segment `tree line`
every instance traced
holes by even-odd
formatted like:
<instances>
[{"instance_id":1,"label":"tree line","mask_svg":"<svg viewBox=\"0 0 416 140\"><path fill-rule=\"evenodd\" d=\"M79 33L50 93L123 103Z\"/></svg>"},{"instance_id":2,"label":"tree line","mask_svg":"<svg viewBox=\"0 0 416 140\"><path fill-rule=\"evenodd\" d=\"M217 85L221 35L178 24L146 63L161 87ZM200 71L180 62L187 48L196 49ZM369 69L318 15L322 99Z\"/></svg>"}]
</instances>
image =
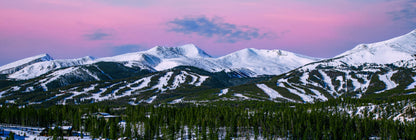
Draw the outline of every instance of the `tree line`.
<instances>
[{"instance_id":1,"label":"tree line","mask_svg":"<svg viewBox=\"0 0 416 140\"><path fill-rule=\"evenodd\" d=\"M352 117L338 112L330 112L325 108L341 101L332 101L323 103L309 104L278 103L268 102L247 101L241 102L232 102L228 101L205 105L183 104L154 106L150 105L136 106L109 106L97 104L83 105L70 105L64 106L60 105L47 108L36 108L29 106L22 108L15 106L2 107L0 110L1 115L0 120L1 123L43 127L71 125L74 131L79 131L82 133L89 133L92 138L106 138L115 139L121 137L143 139L176 139L180 138L215 139L229 139L241 137L249 137L270 139L279 138L302 139L367 139L371 137L379 137L385 139L416 139L416 126L414 122L409 122L403 123L396 121L384 119L376 120L369 118ZM105 112L119 116L121 117L108 120L92 116L83 119L83 114L90 114L95 112ZM50 130L50 135L63 135L58 131L54 131ZM354 102L354 100L349 100L345 102Z\"/></svg>"}]
</instances>

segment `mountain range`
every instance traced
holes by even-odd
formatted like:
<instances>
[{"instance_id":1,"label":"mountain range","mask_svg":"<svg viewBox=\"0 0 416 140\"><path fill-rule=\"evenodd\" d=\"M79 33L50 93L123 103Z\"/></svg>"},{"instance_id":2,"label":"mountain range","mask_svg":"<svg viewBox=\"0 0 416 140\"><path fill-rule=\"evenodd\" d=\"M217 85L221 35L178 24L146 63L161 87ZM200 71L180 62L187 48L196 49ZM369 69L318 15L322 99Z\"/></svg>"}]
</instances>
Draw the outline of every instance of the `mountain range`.
<instances>
[{"instance_id":1,"label":"mountain range","mask_svg":"<svg viewBox=\"0 0 416 140\"><path fill-rule=\"evenodd\" d=\"M391 96L414 93L416 83L416 30L409 33L389 40L368 44L361 44L352 49L334 57L326 59L310 57L282 50L266 50L250 48L237 51L227 55L214 58L199 48L192 44L175 47L165 47L157 46L148 50L101 58L86 57L74 59L54 59L47 54L43 54L23 59L0 67L0 103L33 104L77 104L106 101L104 102L138 104L144 103L149 104L235 100L268 100L278 102L314 102L343 97L360 98L383 98Z\"/></svg>"}]
</instances>

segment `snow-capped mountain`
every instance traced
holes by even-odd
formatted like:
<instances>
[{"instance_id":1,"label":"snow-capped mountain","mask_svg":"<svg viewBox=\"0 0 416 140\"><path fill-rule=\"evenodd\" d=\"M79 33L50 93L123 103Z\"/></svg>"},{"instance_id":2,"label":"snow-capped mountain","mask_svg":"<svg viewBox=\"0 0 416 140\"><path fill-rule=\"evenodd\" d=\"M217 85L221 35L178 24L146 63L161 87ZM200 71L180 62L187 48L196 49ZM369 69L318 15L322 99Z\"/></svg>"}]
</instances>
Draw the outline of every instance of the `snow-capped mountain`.
<instances>
[{"instance_id":1,"label":"snow-capped mountain","mask_svg":"<svg viewBox=\"0 0 416 140\"><path fill-rule=\"evenodd\" d=\"M128 67L139 67L143 69L149 69L155 71L160 71L173 68L179 66L192 66L205 69L209 69L212 68L217 69L221 69L221 66L219 66L213 62L214 58L213 58L202 50L192 44L188 44L183 46L175 47L165 47L157 46L148 50L139 52L129 53L111 57L99 58L94 62L119 62L123 64Z\"/></svg>"},{"instance_id":2,"label":"snow-capped mountain","mask_svg":"<svg viewBox=\"0 0 416 140\"><path fill-rule=\"evenodd\" d=\"M17 100L23 103L51 102L58 103L74 103L109 100L122 100L132 104L145 103L164 103L235 100L269 100L277 102L307 102L326 101L330 99L342 97L363 98L383 98L398 95L414 94L416 90L416 30L407 34L389 40L368 44L362 44L333 58L322 60L280 50L245 49L217 58L212 57L199 48L192 44L176 47L162 47L158 46L145 51L124 54L116 56L96 59L86 58L62 60L47 59L43 56L32 57L3 66L3 70L17 69L8 73L4 73L0 76L14 79L0 90L0 102L7 100ZM52 93L38 98L36 96L45 92ZM31 79L35 80L17 81L21 79ZM274 76L258 76L260 75L276 75Z\"/></svg>"},{"instance_id":3,"label":"snow-capped mountain","mask_svg":"<svg viewBox=\"0 0 416 140\"><path fill-rule=\"evenodd\" d=\"M335 57L338 61L346 63L352 65L358 65L366 63L385 64L393 63L399 61L413 59L416 53L416 30L414 30L407 34L395 38L380 42L368 44L361 44L357 46L351 50L345 52Z\"/></svg>"},{"instance_id":4,"label":"snow-capped mountain","mask_svg":"<svg viewBox=\"0 0 416 140\"><path fill-rule=\"evenodd\" d=\"M41 57L42 61L31 63L27 63L24 65L12 65L15 64L19 64L20 60L7 65L6 66L12 67L18 70L11 73L9 73L8 78L20 80L25 80L35 78L52 71L57 70L61 68L64 68L73 66L77 66L90 63L95 59L93 57L87 56L82 58L72 59L62 59L54 60L49 57L49 55L45 55L45 57ZM27 59L30 60L30 58ZM35 57L30 57L33 58Z\"/></svg>"},{"instance_id":5,"label":"snow-capped mountain","mask_svg":"<svg viewBox=\"0 0 416 140\"><path fill-rule=\"evenodd\" d=\"M34 56L19 60L5 65L0 67L0 74L10 74L20 70L21 69L29 65L40 62L49 61L53 60L54 59L47 54L42 54L40 55Z\"/></svg>"},{"instance_id":6,"label":"snow-capped mountain","mask_svg":"<svg viewBox=\"0 0 416 140\"><path fill-rule=\"evenodd\" d=\"M278 50L264 50L260 49L248 48L249 49L244 49L227 55L219 58L214 61L227 68L226 71L230 71L232 70L242 72L246 75L250 76L263 75L276 75L284 73L306 64L320 60L320 59L301 55L286 51Z\"/></svg>"},{"instance_id":7,"label":"snow-capped mountain","mask_svg":"<svg viewBox=\"0 0 416 140\"><path fill-rule=\"evenodd\" d=\"M146 69L152 71L161 71L173 68L179 66L191 66L203 69L212 72L218 72L222 71L231 72L235 72L244 77L254 77L260 75L277 75L288 71L308 63L313 62L320 59L305 56L285 51L275 50L244 49L219 58L214 58L199 48L192 44L189 44L177 47L165 47L157 46L145 51L129 53L110 57L99 58L95 60L91 57L87 57L75 59L68 59L60 60L46 59L50 56L46 54L44 58L39 56L29 58L11 63L2 67L9 78L21 80L32 79L57 69L83 65L90 65L101 62L113 62L120 63L127 67L133 68L137 67L141 69ZM14 67L18 67L18 69L9 70L5 68L12 68ZM36 60L38 59L43 61Z\"/></svg>"},{"instance_id":8,"label":"snow-capped mountain","mask_svg":"<svg viewBox=\"0 0 416 140\"><path fill-rule=\"evenodd\" d=\"M170 69L179 66L191 66L203 69L212 72L224 71L229 72L234 71L246 76L254 77L260 75L277 75L291 70L305 64L319 60L318 58L314 58L280 50L262 50L250 48L251 49L245 49L217 58L212 57L191 43L186 45L177 47L162 47L158 46L145 51L125 54L116 56L97 59L96 61L117 62L121 62L130 67L136 67L152 69L152 70L159 71Z\"/></svg>"},{"instance_id":9,"label":"snow-capped mountain","mask_svg":"<svg viewBox=\"0 0 416 140\"><path fill-rule=\"evenodd\" d=\"M360 98L364 96L373 96L392 95L408 93L412 93L415 88L416 82L416 30L407 34L385 41L369 44L362 44L333 58L307 64L299 68L279 76L270 81L262 83L267 86L268 91L263 87L264 92L286 94L282 99L288 98L308 102L313 102L317 100L325 101L332 98L345 97L353 97Z\"/></svg>"}]
</instances>

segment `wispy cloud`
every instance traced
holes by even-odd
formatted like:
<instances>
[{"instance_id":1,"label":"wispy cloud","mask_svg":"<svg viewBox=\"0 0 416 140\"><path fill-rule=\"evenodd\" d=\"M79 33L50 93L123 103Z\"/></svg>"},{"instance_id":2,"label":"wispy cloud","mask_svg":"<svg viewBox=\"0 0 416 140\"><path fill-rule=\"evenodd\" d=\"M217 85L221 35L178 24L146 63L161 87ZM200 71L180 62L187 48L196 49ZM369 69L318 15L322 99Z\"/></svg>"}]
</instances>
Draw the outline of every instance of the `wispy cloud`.
<instances>
[{"instance_id":1,"label":"wispy cloud","mask_svg":"<svg viewBox=\"0 0 416 140\"><path fill-rule=\"evenodd\" d=\"M201 36L210 37L217 37L219 42L223 42L234 43L243 40L261 39L267 37L272 36L272 33L266 33L262 32L257 28L252 27L248 26L244 26L228 23L223 22L222 18L217 17L210 19L204 16L198 17L191 17L177 18L173 20L168 22L169 30L170 31L187 34L195 33Z\"/></svg>"},{"instance_id":2,"label":"wispy cloud","mask_svg":"<svg viewBox=\"0 0 416 140\"><path fill-rule=\"evenodd\" d=\"M107 33L102 30L97 30L92 33L86 34L83 36L87 38L85 39L92 40L102 40L107 39L112 35L109 33Z\"/></svg>"}]
</instances>

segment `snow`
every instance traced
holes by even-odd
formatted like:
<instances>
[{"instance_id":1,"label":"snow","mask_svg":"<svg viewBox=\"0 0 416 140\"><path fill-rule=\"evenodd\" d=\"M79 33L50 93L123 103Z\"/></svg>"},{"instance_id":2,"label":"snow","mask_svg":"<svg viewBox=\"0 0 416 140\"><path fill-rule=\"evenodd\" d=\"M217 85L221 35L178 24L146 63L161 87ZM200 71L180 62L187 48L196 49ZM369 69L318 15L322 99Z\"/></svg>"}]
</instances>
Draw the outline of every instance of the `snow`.
<instances>
[{"instance_id":1,"label":"snow","mask_svg":"<svg viewBox=\"0 0 416 140\"><path fill-rule=\"evenodd\" d=\"M183 98L179 98L181 99L176 99L168 103L170 104L174 104L181 103L183 100Z\"/></svg>"},{"instance_id":2,"label":"snow","mask_svg":"<svg viewBox=\"0 0 416 140\"><path fill-rule=\"evenodd\" d=\"M373 73L380 72L380 68L386 67L386 64L392 64L398 66L410 68L414 68L416 65L414 54L416 54L416 30L408 34L385 41L369 44L363 44L359 45L353 49L335 57L336 58L329 59L314 63L307 64L296 70L304 74L299 77L302 86L308 84L324 88L330 93L334 93L334 97L339 97L342 93L346 92L345 88L341 85L351 84L346 82L352 80L352 85L348 85L348 87L352 87L354 91L359 91L364 92L367 90L370 83L368 80L372 78L365 74L356 74L356 77L364 79L363 83L359 82L358 78L354 78L347 73L353 72L350 66L360 66L363 68L362 72L366 72ZM382 91L392 89L398 86L395 82L391 80L392 75L398 71L392 71L382 75L378 75L380 80L386 84L386 88ZM321 81L325 82L324 86L312 81L307 80L311 70L318 70L322 77ZM347 74L344 78L343 76L331 77L322 70L317 67L335 67L331 69ZM304 90L294 87L286 87L292 92L304 98L310 95L304 95ZM341 86L339 87L335 88L332 82L332 78L340 82ZM317 98L325 100L324 96L319 96L318 91L313 91L317 96L309 96L312 98ZM279 79L277 85L284 87L281 83L287 82L287 79ZM407 86L407 90L416 87L416 82ZM362 93L357 93L357 97L361 97ZM287 76L292 73L287 73Z\"/></svg>"},{"instance_id":3,"label":"snow","mask_svg":"<svg viewBox=\"0 0 416 140\"><path fill-rule=\"evenodd\" d=\"M343 76L338 76L335 78L337 79L335 80L340 82L340 87L339 85L338 89L335 90L337 91L341 91L339 90L343 89L343 86L341 86L345 84L344 81L347 81L343 79ZM347 79L348 79L348 78L347 77Z\"/></svg>"},{"instance_id":4,"label":"snow","mask_svg":"<svg viewBox=\"0 0 416 140\"><path fill-rule=\"evenodd\" d=\"M154 76L148 76L150 77L146 77L138 80L125 86L123 86L118 89L113 93L115 93L121 89L126 88L124 87L128 87L131 89L127 91L126 91L120 95L117 95L116 98L118 98L131 95L134 93L131 93L140 89L142 89L148 86L148 85L151 81L151 78ZM132 87L133 84L137 84L140 83L140 85L136 87Z\"/></svg>"},{"instance_id":5,"label":"snow","mask_svg":"<svg viewBox=\"0 0 416 140\"><path fill-rule=\"evenodd\" d=\"M51 82L57 79L61 76L72 72L80 68L72 67L70 67L68 68L56 71L51 74L50 74L46 77L52 77L45 82L43 81L46 79L44 79L38 82L41 82L41 85L46 92L48 89L46 85Z\"/></svg>"},{"instance_id":6,"label":"snow","mask_svg":"<svg viewBox=\"0 0 416 140\"><path fill-rule=\"evenodd\" d=\"M185 83L187 75L189 75L187 72L183 71L182 70L180 74L175 76L174 78L173 85L169 88L171 89L175 89L181 85L179 84Z\"/></svg>"},{"instance_id":7,"label":"snow","mask_svg":"<svg viewBox=\"0 0 416 140\"><path fill-rule=\"evenodd\" d=\"M93 64L99 62L119 62L128 67L139 67L145 69L160 71L166 70L178 66L192 66L206 70L210 72L229 71L236 71L248 76L269 75L277 75L301 66L305 64L319 60L318 58L313 58L281 50L277 50L245 49L238 51L222 57L214 58L209 55L199 48L192 44L188 44L176 47L165 47L157 46L148 50L124 54L111 57L107 57L96 59L89 57L74 59L50 60L31 64L18 71L12 73L7 77L14 79L22 80L31 79L47 73L54 70L74 66ZM7 68L21 64L28 63L28 61L41 57L42 55L36 57L25 59L1 67ZM94 78L98 78L92 74L89 73Z\"/></svg>"},{"instance_id":8,"label":"snow","mask_svg":"<svg viewBox=\"0 0 416 140\"><path fill-rule=\"evenodd\" d=\"M41 54L39 55L38 55L22 59L5 65L1 66L0 69L1 74L8 74L4 72L1 72L8 69L10 69L14 68L27 64L25 65L32 63L33 63L37 60L42 61L49 61L54 59L52 58L47 54Z\"/></svg>"},{"instance_id":9,"label":"snow","mask_svg":"<svg viewBox=\"0 0 416 140\"><path fill-rule=\"evenodd\" d=\"M321 93L317 90L310 88L312 89L308 89L310 90L316 95L317 99L319 99L323 101L327 101L329 99L326 97Z\"/></svg>"},{"instance_id":10,"label":"snow","mask_svg":"<svg viewBox=\"0 0 416 140\"><path fill-rule=\"evenodd\" d=\"M144 51L137 52L124 54L116 56L97 59L96 62L104 61L107 62L121 62L125 63L125 66L138 66L144 68L148 68L148 69L160 71L170 69L177 66L192 66L207 69L208 71L209 67L216 67L211 61L211 57L202 50L198 48L192 44L186 44L186 45L175 47L165 47L157 46L148 50Z\"/></svg>"},{"instance_id":11,"label":"snow","mask_svg":"<svg viewBox=\"0 0 416 140\"><path fill-rule=\"evenodd\" d=\"M371 82L367 82L364 84L360 83L357 79L351 77L351 74L350 76L349 74L347 79L350 79L352 82L352 86L354 87L354 91L358 90L359 88L361 91L365 91L365 89L369 86L367 85Z\"/></svg>"},{"instance_id":12,"label":"snow","mask_svg":"<svg viewBox=\"0 0 416 140\"><path fill-rule=\"evenodd\" d=\"M206 76L202 76L197 74L191 74L185 71L181 71L181 73L175 76L174 79L173 83L172 84L169 89L173 90L174 89L175 89L181 85L179 84L182 84L186 82L186 78L189 76L193 77L192 78L192 80L193 81L189 82L189 84L197 86L199 86L208 78L210 77ZM197 83L198 78L199 76L199 80Z\"/></svg>"},{"instance_id":13,"label":"snow","mask_svg":"<svg viewBox=\"0 0 416 140\"><path fill-rule=\"evenodd\" d=\"M402 113L398 114L397 116L393 117L393 120L398 121L396 120L403 122L412 122L416 120L416 118L411 115L406 115L406 110L412 108L413 110L416 109L414 106L413 108L413 104L408 104L410 105L406 105L402 110Z\"/></svg>"},{"instance_id":14,"label":"snow","mask_svg":"<svg viewBox=\"0 0 416 140\"><path fill-rule=\"evenodd\" d=\"M191 82L189 82L190 85L194 85L195 81L196 83L198 79L198 77L194 75L190 75L192 78Z\"/></svg>"},{"instance_id":15,"label":"snow","mask_svg":"<svg viewBox=\"0 0 416 140\"><path fill-rule=\"evenodd\" d=\"M99 81L101 79L99 78L98 77L98 76L92 73L88 70L86 69L81 69L83 70L89 75L95 79L95 80Z\"/></svg>"},{"instance_id":16,"label":"snow","mask_svg":"<svg viewBox=\"0 0 416 140\"><path fill-rule=\"evenodd\" d=\"M383 90L378 92L381 92L387 90L392 89L398 86L396 85L398 84L394 83L395 82L391 80L392 75L398 71L391 71L393 72L389 72L383 75L379 75L379 79L386 84L386 88Z\"/></svg>"},{"instance_id":17,"label":"snow","mask_svg":"<svg viewBox=\"0 0 416 140\"><path fill-rule=\"evenodd\" d=\"M43 101L40 102L44 102L57 98L57 97L65 95L65 93L60 93L62 94L57 94L54 96Z\"/></svg>"},{"instance_id":18,"label":"snow","mask_svg":"<svg viewBox=\"0 0 416 140\"><path fill-rule=\"evenodd\" d=\"M42 75L54 70L75 66L77 66L91 63L94 59L90 57L83 57L85 58L71 59L54 60L48 61L38 62L27 66L20 70L9 75L8 78L10 78L20 80L25 80L35 78Z\"/></svg>"},{"instance_id":19,"label":"snow","mask_svg":"<svg viewBox=\"0 0 416 140\"><path fill-rule=\"evenodd\" d=\"M416 54L416 32L413 31L409 33L395 38L380 42L369 44L361 44L357 46L351 50L345 52L335 57L340 61L345 62L349 64L356 65L367 63L386 64L393 63L397 61L404 60L408 60L413 58L413 54Z\"/></svg>"},{"instance_id":20,"label":"snow","mask_svg":"<svg viewBox=\"0 0 416 140\"><path fill-rule=\"evenodd\" d=\"M308 80L309 74L310 73L304 72L302 76L300 77L300 81L304 84L308 83L307 78Z\"/></svg>"},{"instance_id":21,"label":"snow","mask_svg":"<svg viewBox=\"0 0 416 140\"><path fill-rule=\"evenodd\" d=\"M87 93L87 92L92 90L99 84L94 84L89 87L82 89L84 90L80 92L76 91L71 91L72 95L64 99L62 103L64 105L66 104L66 100L71 99L73 99L73 97L78 95ZM74 89L76 89L75 87Z\"/></svg>"},{"instance_id":22,"label":"snow","mask_svg":"<svg viewBox=\"0 0 416 140\"><path fill-rule=\"evenodd\" d=\"M3 94L7 93L7 90L3 91L1 91L0 94L0 99L3 95Z\"/></svg>"},{"instance_id":23,"label":"snow","mask_svg":"<svg viewBox=\"0 0 416 140\"><path fill-rule=\"evenodd\" d=\"M151 103L157 98L157 95L150 97L149 99L145 100L145 102L150 104Z\"/></svg>"},{"instance_id":24,"label":"snow","mask_svg":"<svg viewBox=\"0 0 416 140\"><path fill-rule=\"evenodd\" d=\"M327 98L318 91L313 89L310 89L311 91L315 93L315 95L306 95L304 90L296 87L287 82L287 79L282 80L278 81L278 83L285 83L289 85L291 87L287 87L283 84L279 84L278 86L284 88L286 88L291 93L298 95L303 101L308 102L312 102L316 101L313 99L327 100L328 100ZM294 102L297 102L295 101L291 100Z\"/></svg>"},{"instance_id":25,"label":"snow","mask_svg":"<svg viewBox=\"0 0 416 140\"><path fill-rule=\"evenodd\" d=\"M153 68L158 71L162 71L164 70L173 68L181 65L181 63L175 61L163 60L163 61L159 63L156 67Z\"/></svg>"},{"instance_id":26,"label":"snow","mask_svg":"<svg viewBox=\"0 0 416 140\"><path fill-rule=\"evenodd\" d=\"M169 84L168 82L171 78L173 74L173 72L168 72L163 76L159 78L159 83L151 88L153 89L157 89L161 92L163 92L169 89L171 90L175 89L181 85L179 84L182 84L186 82L187 75L188 76L190 76L194 79L188 84L192 84L196 86L201 86L202 84L209 76L204 76L195 74L191 74L185 71L181 71L181 73L173 78L173 82L171 86L167 85ZM168 88L163 88L166 87Z\"/></svg>"},{"instance_id":27,"label":"snow","mask_svg":"<svg viewBox=\"0 0 416 140\"><path fill-rule=\"evenodd\" d=\"M152 90L153 89L158 89L162 92L164 92L166 89L162 87L166 87L168 84L168 82L171 77L173 73L174 72L167 72L164 76L159 78L159 83L157 85L153 86Z\"/></svg>"},{"instance_id":28,"label":"snow","mask_svg":"<svg viewBox=\"0 0 416 140\"><path fill-rule=\"evenodd\" d=\"M227 94L229 90L228 88L221 90L219 94L217 95L220 96Z\"/></svg>"},{"instance_id":29,"label":"snow","mask_svg":"<svg viewBox=\"0 0 416 140\"><path fill-rule=\"evenodd\" d=\"M310 103L314 102L314 99L309 95L307 95L303 93L298 91L298 90L302 90L297 88L295 89L294 89L287 87L289 88L285 88L289 90L289 92L290 92L299 96L303 101L308 102L312 102Z\"/></svg>"},{"instance_id":30,"label":"snow","mask_svg":"<svg viewBox=\"0 0 416 140\"><path fill-rule=\"evenodd\" d=\"M247 100L250 99L250 98L239 93L235 93L237 94L234 94L234 96L242 98Z\"/></svg>"},{"instance_id":31,"label":"snow","mask_svg":"<svg viewBox=\"0 0 416 140\"><path fill-rule=\"evenodd\" d=\"M247 48L249 49L244 49L227 55L219 58L215 61L224 67L228 68L232 70L239 69L244 69L250 71L249 76L268 75L276 75L284 73L308 63L314 62L321 59L309 57L293 53L287 51L277 50L265 50L261 49Z\"/></svg>"},{"instance_id":32,"label":"snow","mask_svg":"<svg viewBox=\"0 0 416 140\"><path fill-rule=\"evenodd\" d=\"M6 100L5 103L7 103L14 104L15 102L15 100Z\"/></svg>"},{"instance_id":33,"label":"snow","mask_svg":"<svg viewBox=\"0 0 416 140\"><path fill-rule=\"evenodd\" d=\"M28 86L24 92L30 92L34 91L34 87L32 86L29 87Z\"/></svg>"},{"instance_id":34,"label":"snow","mask_svg":"<svg viewBox=\"0 0 416 140\"><path fill-rule=\"evenodd\" d=\"M149 87L149 85L153 76L148 76L132 82L128 81L122 81L113 84L107 87L101 88L99 92L95 93L88 97L84 97L80 100L94 99L96 101L101 101L111 99L115 99L141 93L147 91L154 89L158 89L160 93L167 90L171 90L175 89L183 84L185 84L188 77L192 77L193 81L192 85L198 86L206 80L209 76L203 76L185 71L181 71L178 75L173 76L174 72L166 72L163 76L158 79L158 83L150 88L146 89L144 88ZM98 84L96 84L84 89L80 92L75 88L70 89L66 92L74 94L66 98L65 97L63 104L65 104L65 101L74 97L74 96L86 93L94 88ZM102 96L100 95L110 88L115 86L119 86L118 88L114 89L114 91L109 94ZM120 94L116 95L120 90L125 88L130 88L130 89ZM173 80L172 84L169 85L168 81ZM129 104L137 104L133 102L129 102ZM41 82L49 81L47 79ZM147 102L143 100L139 102ZM187 83L190 84L192 83Z\"/></svg>"},{"instance_id":35,"label":"snow","mask_svg":"<svg viewBox=\"0 0 416 140\"><path fill-rule=\"evenodd\" d=\"M140 84L137 88L137 89L141 89L148 86L151 81L151 78L154 76L148 76L150 77L143 78L143 80L142 84Z\"/></svg>"},{"instance_id":36,"label":"snow","mask_svg":"<svg viewBox=\"0 0 416 140\"><path fill-rule=\"evenodd\" d=\"M212 57L206 53L193 44L187 44L185 45L184 45L176 47L167 47L157 46L146 51L147 53L152 54L157 56L161 56L164 58L172 58L180 56L188 57L192 58L196 58L207 57L207 58Z\"/></svg>"},{"instance_id":37,"label":"snow","mask_svg":"<svg viewBox=\"0 0 416 140\"><path fill-rule=\"evenodd\" d=\"M20 66L25 67L15 72L9 74L9 78L21 80L31 79L57 69L74 66L91 64L99 62L121 62L127 66L131 67L135 66L147 69L160 71L172 68L178 66L194 66L211 72L228 71L235 71L252 77L260 75L278 75L289 71L309 63L322 60L318 58L314 58L282 50L267 50L250 48L237 51L221 57L215 58L212 57L196 46L192 44L188 44L176 47L165 47L157 46L148 50L124 54L116 56L97 59L95 61L92 57L87 57L75 59L53 60L49 55L44 54L23 59L0 67L0 71L15 68ZM344 64L353 65L360 65L366 63L386 64L396 62L402 60L411 60L416 52L416 31L413 31L408 34L384 41L370 44L360 44L353 49L345 52L337 56L327 64L330 65L340 65ZM309 65L304 67L305 70L314 68L318 65ZM41 59L39 63L37 59Z\"/></svg>"},{"instance_id":38,"label":"snow","mask_svg":"<svg viewBox=\"0 0 416 140\"><path fill-rule=\"evenodd\" d=\"M20 90L21 87L17 86L15 86L11 87L12 92L13 91L17 91Z\"/></svg>"},{"instance_id":39,"label":"snow","mask_svg":"<svg viewBox=\"0 0 416 140\"><path fill-rule=\"evenodd\" d=\"M256 86L264 91L271 99L280 98L287 100L289 100L289 101L292 99L289 99L279 94L278 92L264 84L256 84Z\"/></svg>"},{"instance_id":40,"label":"snow","mask_svg":"<svg viewBox=\"0 0 416 140\"><path fill-rule=\"evenodd\" d=\"M112 84L108 87L100 88L100 91L91 95L91 96L81 98L81 101L90 99L94 99L94 101L100 101L119 98L141 93L141 92L145 92L154 89L158 89L158 92L163 92L167 90L171 90L175 89L183 84L185 84L188 77L192 77L194 81L192 85L198 86L206 80L209 76L203 76L185 71L181 71L178 75L173 76L174 72L166 72L164 76L158 78L158 83L150 88L146 89L149 85L153 76L148 76L132 82L128 81L121 81L117 83ZM83 89L83 91L77 91L77 87L65 91L74 95L65 98L62 104L65 104L66 100L71 99L75 96L82 94L88 93L88 91L92 90L99 84L95 84ZM105 92L110 88L115 87L113 86L118 86L112 92L103 96L101 94ZM130 89L124 92L116 95L120 90L126 88ZM46 79L39 82L46 83L50 80ZM172 84L169 85L168 81L173 80ZM150 102L150 100L146 101L141 100L140 102ZM129 102L129 104L137 104L133 102ZM69 70L63 69L62 71L71 71ZM66 69L71 69L70 67ZM62 72L58 72L61 74Z\"/></svg>"},{"instance_id":41,"label":"snow","mask_svg":"<svg viewBox=\"0 0 416 140\"><path fill-rule=\"evenodd\" d=\"M335 88L333 86L331 79L326 73L321 71L320 69L319 72L322 76L324 78L322 79L325 83L327 87L328 85L329 90L334 90Z\"/></svg>"},{"instance_id":42,"label":"snow","mask_svg":"<svg viewBox=\"0 0 416 140\"><path fill-rule=\"evenodd\" d=\"M130 101L128 103L131 105L135 105L133 106L138 105L141 103L135 103L134 101Z\"/></svg>"},{"instance_id":43,"label":"snow","mask_svg":"<svg viewBox=\"0 0 416 140\"><path fill-rule=\"evenodd\" d=\"M201 86L204 81L210 77L208 76L203 76L199 75L199 80L196 84L195 82L195 86Z\"/></svg>"},{"instance_id":44,"label":"snow","mask_svg":"<svg viewBox=\"0 0 416 140\"><path fill-rule=\"evenodd\" d=\"M413 54L416 54L416 30L408 34L384 41L370 44L361 44L352 49L341 54L330 60L326 60L316 63L312 63L322 59L313 58L281 50L267 50L250 48L237 51L221 57L215 58L211 57L202 50L192 44L175 47L163 47L157 46L149 50L102 58L94 60L93 58L87 57L75 59L68 59L54 60L46 54L36 56L23 59L0 67L0 71L15 68L18 70L8 75L8 78L23 80L34 78L44 74L53 72L38 82L47 90L46 84L64 75L77 70L76 66L93 64L99 62L121 62L127 66L131 67L136 66L154 71L160 71L172 68L178 66L194 66L212 72L222 71L239 73L242 76L257 76L265 74L270 75L276 75L284 73L304 65L299 70L304 74L299 78L303 85L310 84L317 86L318 83L307 80L309 76L307 70L315 69L320 66L362 65L368 63L377 63L380 67L391 63L406 66L414 66L415 63ZM158 84L153 86L151 89L157 89L162 92L171 89L175 89L186 82L186 80L189 76L193 79L188 83L196 86L200 86L210 77L182 71L179 75L173 76L173 72L168 72L163 76L159 78ZM300 96L303 100L308 101L315 99L327 100L318 90L310 90L317 95L307 95L303 89L299 88L294 84L287 88L292 92ZM345 79L341 76L335 77L342 85L346 84L347 79L352 81L352 85L347 86L353 87L355 91L360 90L364 92L367 88L370 82L361 83L350 75L346 75ZM334 96L339 96L343 87L335 88L333 85L330 76L326 74L322 69L318 72L323 76L321 80L325 82L324 88L331 92L339 92ZM139 80L135 82L142 82L139 87L131 87L132 83L121 87L115 91L128 87L132 89L119 96L131 95L133 91L149 86L150 78L147 79ZM397 71L379 75L379 79L386 84L386 90L392 89L398 86L391 79L392 74ZM256 85L272 98L278 98L277 94L264 85ZM376 72L380 69L367 68L362 71ZM97 81L99 78L91 72L83 69ZM416 82L413 82L406 89L411 89L416 86ZM364 75L356 75L366 80L369 78ZM350 70L338 70L344 73L349 73ZM168 85L168 80L173 80L172 85ZM288 81L279 80L277 84L282 85L280 83ZM33 90L33 88L25 88L28 92ZM22 89L13 88L8 91L18 90ZM99 99L111 98L107 96ZM3 91L0 96L7 92ZM224 88L221 93L226 92ZM416 77L412 77L415 81Z\"/></svg>"},{"instance_id":45,"label":"snow","mask_svg":"<svg viewBox=\"0 0 416 140\"><path fill-rule=\"evenodd\" d=\"M114 92L110 94L104 95L106 96L101 96L101 94L105 92L107 89L115 86L121 84L121 82L117 83L115 83L107 87L101 88L100 87L100 92L93 94L91 95L93 96L82 98L83 100L90 99L94 99L100 101L107 100L114 97Z\"/></svg>"},{"instance_id":46,"label":"snow","mask_svg":"<svg viewBox=\"0 0 416 140\"><path fill-rule=\"evenodd\" d=\"M414 82L407 86L406 90L410 89L414 89L416 85L416 77L412 77L412 78Z\"/></svg>"}]
</instances>

